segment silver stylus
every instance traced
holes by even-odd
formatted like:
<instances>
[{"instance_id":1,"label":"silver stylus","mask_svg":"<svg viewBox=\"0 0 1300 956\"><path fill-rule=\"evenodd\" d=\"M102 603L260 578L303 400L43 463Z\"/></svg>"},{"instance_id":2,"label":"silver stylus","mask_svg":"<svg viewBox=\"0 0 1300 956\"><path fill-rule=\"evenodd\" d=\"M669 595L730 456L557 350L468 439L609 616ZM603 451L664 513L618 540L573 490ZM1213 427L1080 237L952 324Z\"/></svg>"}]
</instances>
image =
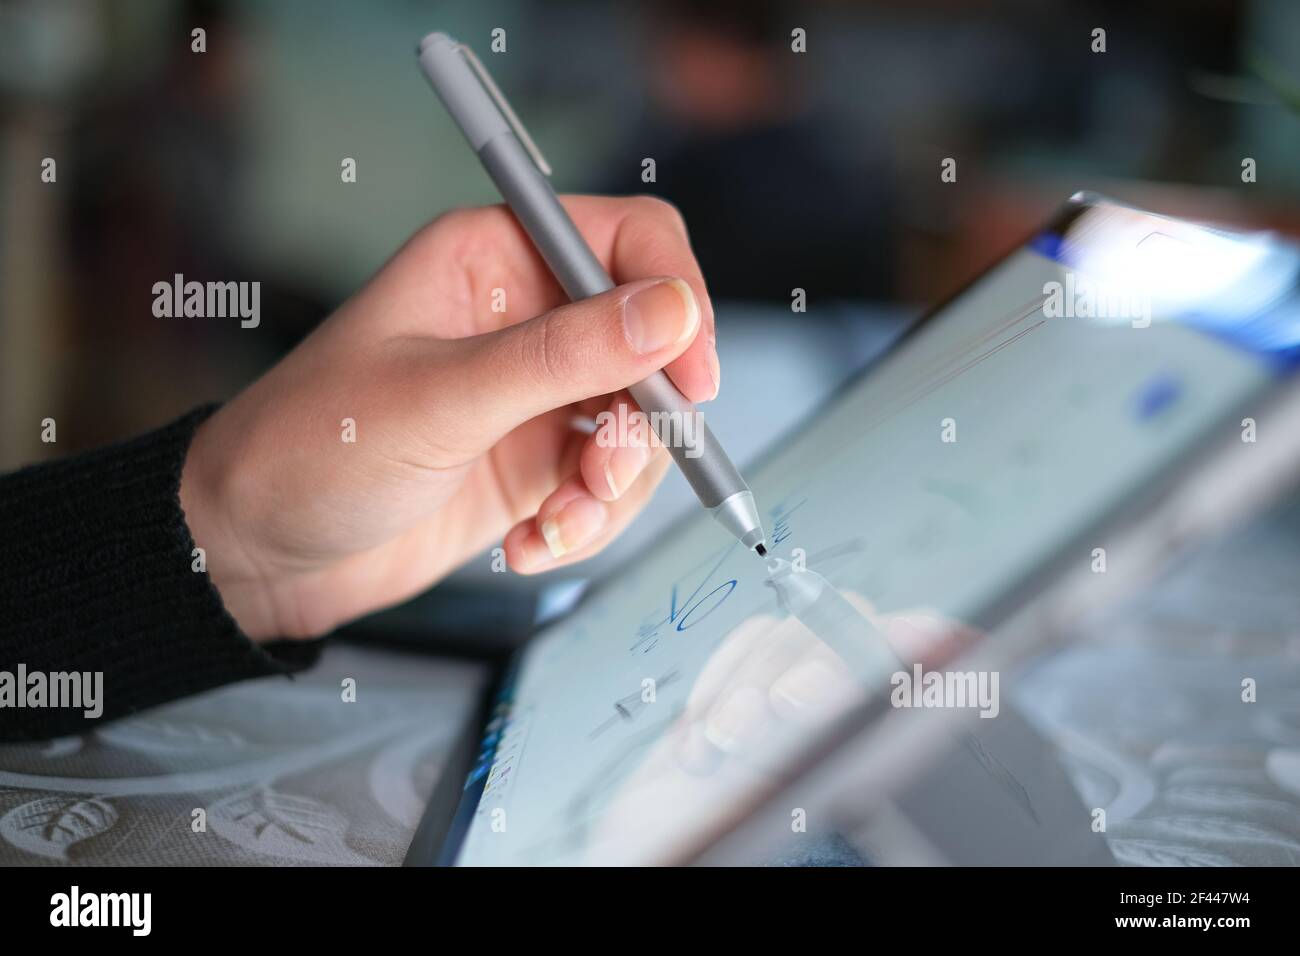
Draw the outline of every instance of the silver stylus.
<instances>
[{"instance_id":1,"label":"silver stylus","mask_svg":"<svg viewBox=\"0 0 1300 956\"><path fill-rule=\"evenodd\" d=\"M574 300L591 297L615 286L561 205L547 179L551 169L480 62L466 46L437 31L423 38L417 52L421 67L501 193L569 297ZM704 507L746 547L766 555L765 538L756 504L747 484L705 424L693 449L671 440L666 423L700 414L660 370L629 389L641 410L663 426L659 435Z\"/></svg>"}]
</instances>

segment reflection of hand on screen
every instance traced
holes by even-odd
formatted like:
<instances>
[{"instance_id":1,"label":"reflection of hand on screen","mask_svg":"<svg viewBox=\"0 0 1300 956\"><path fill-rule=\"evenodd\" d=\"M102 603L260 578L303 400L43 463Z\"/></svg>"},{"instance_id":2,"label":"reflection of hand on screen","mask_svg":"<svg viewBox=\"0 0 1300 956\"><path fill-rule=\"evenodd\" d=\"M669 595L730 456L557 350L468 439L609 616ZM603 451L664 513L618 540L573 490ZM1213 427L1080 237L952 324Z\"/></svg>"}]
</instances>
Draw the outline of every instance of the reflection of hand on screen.
<instances>
[{"instance_id":1,"label":"reflection of hand on screen","mask_svg":"<svg viewBox=\"0 0 1300 956\"><path fill-rule=\"evenodd\" d=\"M834 649L794 616L753 615L725 636L696 679L682 712L613 797L599 825L594 844L624 850L643 833L664 833L676 828L656 826L665 815L677 816L720 800L755 792L754 786L772 778L792 751L807 741L811 734L872 694L888 691L888 674L868 683ZM927 610L909 610L894 614L879 614L869 600L854 592L845 592L840 596L887 641L900 668L918 662L929 668L950 660L975 634L969 628Z\"/></svg>"},{"instance_id":2,"label":"reflection of hand on screen","mask_svg":"<svg viewBox=\"0 0 1300 956\"><path fill-rule=\"evenodd\" d=\"M850 654L844 638L860 636L843 626L835 636L826 634L806 615L778 620L765 615L751 617L731 632L706 664L692 690L686 709L668 737L676 739L677 765L689 773L709 773L725 755L750 755L761 760L763 742L777 721L808 727L824 724L845 709L888 686L888 673L864 673L857 667L861 658ZM911 610L895 614L880 615L869 600L853 592L837 593L843 607L851 608L887 646L886 650L899 666L918 662L931 667L951 658L974 632L927 610Z\"/></svg>"}]
</instances>

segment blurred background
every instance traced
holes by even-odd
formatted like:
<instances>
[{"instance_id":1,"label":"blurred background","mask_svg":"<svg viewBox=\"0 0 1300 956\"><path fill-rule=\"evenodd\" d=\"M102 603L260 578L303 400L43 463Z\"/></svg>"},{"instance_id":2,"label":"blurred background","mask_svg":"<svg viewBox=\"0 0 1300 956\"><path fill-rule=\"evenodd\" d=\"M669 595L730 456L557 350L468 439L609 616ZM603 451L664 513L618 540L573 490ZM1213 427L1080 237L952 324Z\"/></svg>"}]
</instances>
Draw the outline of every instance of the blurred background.
<instances>
[{"instance_id":1,"label":"blurred background","mask_svg":"<svg viewBox=\"0 0 1300 956\"><path fill-rule=\"evenodd\" d=\"M882 346L911 314L951 293L1026 236L1068 195L1083 187L1166 214L1300 234L1300 6L1292 0L1021 0L846 0L792 4L761 0L664 0L660 2L348 0L3 0L0 4L0 470L77 451L159 425L201 402L227 398L269 366L363 282L410 233L446 208L497 201L493 189L415 66L415 43L440 28L475 47L551 162L557 190L662 195L682 208L717 305L725 385L710 422L742 461L760 452L763 433L796 420ZM520 602L482 601L487 561L386 621L416 633L433 621L454 636L526 631L537 584L502 575L492 583L521 591ZM262 324L154 318L152 286L178 273L191 280L260 280ZM593 573L615 563L691 501L675 472L652 510ZM58 444L41 442L41 420L57 419ZM792 289L806 289L808 311L791 315ZM957 181L941 182L940 163L955 157ZM1255 160L1258 182L1242 183L1243 158ZM343 159L356 160L356 183L341 181ZM791 50L792 30L806 30L806 53ZM192 52L193 30L205 30L206 52ZM44 159L55 159L55 182L41 181ZM1105 29L1105 53L1092 52L1096 27Z\"/></svg>"}]
</instances>

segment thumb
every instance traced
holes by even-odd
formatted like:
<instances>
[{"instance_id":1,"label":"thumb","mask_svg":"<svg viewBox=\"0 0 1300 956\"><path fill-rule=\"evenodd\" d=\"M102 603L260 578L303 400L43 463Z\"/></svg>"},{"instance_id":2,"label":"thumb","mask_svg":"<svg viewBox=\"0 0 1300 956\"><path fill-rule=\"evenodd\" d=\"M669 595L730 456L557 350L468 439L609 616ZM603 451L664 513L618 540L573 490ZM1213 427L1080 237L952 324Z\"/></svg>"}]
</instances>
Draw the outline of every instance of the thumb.
<instances>
[{"instance_id":1,"label":"thumb","mask_svg":"<svg viewBox=\"0 0 1300 956\"><path fill-rule=\"evenodd\" d=\"M459 369L463 394L472 397L476 426L492 434L492 441L527 420L552 409L628 387L667 365L690 346L700 326L700 309L690 285L681 279L660 277L633 282L498 331L464 340L468 354Z\"/></svg>"}]
</instances>

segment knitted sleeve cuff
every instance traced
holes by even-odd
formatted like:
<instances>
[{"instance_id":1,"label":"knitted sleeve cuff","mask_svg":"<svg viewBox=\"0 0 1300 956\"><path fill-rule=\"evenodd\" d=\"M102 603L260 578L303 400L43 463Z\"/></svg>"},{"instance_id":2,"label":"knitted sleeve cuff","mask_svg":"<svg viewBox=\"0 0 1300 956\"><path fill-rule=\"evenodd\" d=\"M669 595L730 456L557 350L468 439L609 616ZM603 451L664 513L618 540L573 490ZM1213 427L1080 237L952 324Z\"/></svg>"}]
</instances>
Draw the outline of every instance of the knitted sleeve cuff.
<instances>
[{"instance_id":1,"label":"knitted sleeve cuff","mask_svg":"<svg viewBox=\"0 0 1300 956\"><path fill-rule=\"evenodd\" d=\"M87 732L103 721L233 681L304 669L319 656L320 642L286 642L257 646L240 631L206 572L192 571L195 545L181 509L179 491L182 468L193 433L217 406L205 406L158 430L112 446L64 460L28 467L0 478L0 740L20 740ZM26 673L102 672L102 716L87 719L80 707L20 707L5 697L5 671L15 678L20 667Z\"/></svg>"}]
</instances>

